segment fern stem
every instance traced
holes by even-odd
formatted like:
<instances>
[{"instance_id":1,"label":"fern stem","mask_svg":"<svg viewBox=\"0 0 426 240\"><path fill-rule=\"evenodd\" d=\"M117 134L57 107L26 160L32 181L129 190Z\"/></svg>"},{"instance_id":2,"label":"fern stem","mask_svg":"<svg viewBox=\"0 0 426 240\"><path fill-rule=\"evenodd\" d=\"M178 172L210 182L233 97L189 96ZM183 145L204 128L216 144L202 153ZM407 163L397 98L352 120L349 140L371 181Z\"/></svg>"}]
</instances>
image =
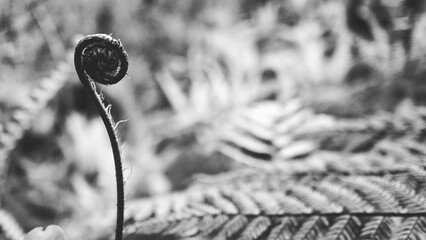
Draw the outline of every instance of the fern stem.
<instances>
[{"instance_id":1,"label":"fern stem","mask_svg":"<svg viewBox=\"0 0 426 240\"><path fill-rule=\"evenodd\" d=\"M115 125L109 110L109 106L107 107L103 104L102 97L96 92L95 83L92 83L89 79L101 84L114 84L121 80L126 75L128 67L128 62L127 55L122 46L120 41L113 39L110 35L100 34L94 34L86 37L78 43L75 50L74 61L76 71L81 82L85 88L92 101L95 105L103 121L110 140L114 158L116 176L117 198L117 214L116 231L115 240L122 240L124 215L124 188L122 168L122 159L119 145L118 138L115 132Z\"/></svg>"},{"instance_id":2,"label":"fern stem","mask_svg":"<svg viewBox=\"0 0 426 240\"><path fill-rule=\"evenodd\" d=\"M328 212L326 213L322 212L300 213L292 213L270 214L264 214L266 215L258 214L217 214L220 215L225 215L229 217L241 216L241 215L245 216L249 218L255 218L261 216L272 217L276 218L291 217L339 217L343 216L360 217L404 217L402 218L411 217L426 217L426 211L418 212L407 212L403 213L399 212L353 212L343 211L341 212ZM215 214L211 216L216 216Z\"/></svg>"}]
</instances>

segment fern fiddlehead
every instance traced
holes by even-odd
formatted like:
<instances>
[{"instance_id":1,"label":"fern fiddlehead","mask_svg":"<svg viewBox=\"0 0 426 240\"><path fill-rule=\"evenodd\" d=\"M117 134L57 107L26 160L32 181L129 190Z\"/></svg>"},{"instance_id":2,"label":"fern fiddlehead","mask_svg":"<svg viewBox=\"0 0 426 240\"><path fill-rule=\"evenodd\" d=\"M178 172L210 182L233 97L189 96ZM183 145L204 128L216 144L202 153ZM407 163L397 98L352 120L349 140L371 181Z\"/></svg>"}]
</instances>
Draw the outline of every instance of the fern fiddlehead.
<instances>
[{"instance_id":1,"label":"fern fiddlehead","mask_svg":"<svg viewBox=\"0 0 426 240\"><path fill-rule=\"evenodd\" d=\"M110 141L113 153L116 174L117 196L117 219L115 240L122 240L124 207L124 188L122 168L122 160L118 138L115 132L115 124L110 113L110 106L105 106L103 102L103 97L97 93L95 82L101 84L109 85L117 83L126 75L128 67L128 57L120 41L112 38L110 35L100 34L94 34L86 37L77 44L75 51L74 60L75 67L79 78L97 109L105 125Z\"/></svg>"}]
</instances>

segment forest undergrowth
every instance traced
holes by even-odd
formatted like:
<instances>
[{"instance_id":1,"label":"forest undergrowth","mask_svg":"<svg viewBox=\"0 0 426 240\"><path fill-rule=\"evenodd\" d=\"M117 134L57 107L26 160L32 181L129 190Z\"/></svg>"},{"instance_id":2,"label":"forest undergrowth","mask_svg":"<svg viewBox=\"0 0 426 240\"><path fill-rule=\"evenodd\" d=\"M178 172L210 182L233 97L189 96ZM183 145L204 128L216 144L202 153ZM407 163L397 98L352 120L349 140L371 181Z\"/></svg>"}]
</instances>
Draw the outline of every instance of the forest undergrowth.
<instances>
[{"instance_id":1,"label":"forest undergrowth","mask_svg":"<svg viewBox=\"0 0 426 240\"><path fill-rule=\"evenodd\" d=\"M114 232L116 215L114 163L109 140L97 111L77 79L72 58L77 42L88 34L103 33L120 40L128 54L129 68L123 80L110 87L96 87L114 121L121 149L125 190L124 239L421 239L426 237L425 124L426 117L424 76L426 20L423 0L392 1L321 0L217 1L172 0L154 1L32 1L0 0L0 239L21 240L32 228L54 224L60 226L68 239L110 239Z\"/></svg>"}]
</instances>

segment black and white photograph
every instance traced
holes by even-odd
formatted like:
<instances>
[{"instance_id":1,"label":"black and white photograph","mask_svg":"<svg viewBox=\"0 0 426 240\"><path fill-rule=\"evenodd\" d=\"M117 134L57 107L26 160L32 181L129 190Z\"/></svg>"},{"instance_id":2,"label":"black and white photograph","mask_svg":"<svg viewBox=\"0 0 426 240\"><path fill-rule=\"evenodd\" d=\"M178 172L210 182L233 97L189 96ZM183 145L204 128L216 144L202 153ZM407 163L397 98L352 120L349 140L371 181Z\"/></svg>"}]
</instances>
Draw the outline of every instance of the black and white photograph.
<instances>
[{"instance_id":1,"label":"black and white photograph","mask_svg":"<svg viewBox=\"0 0 426 240\"><path fill-rule=\"evenodd\" d=\"M75 0L0 0L0 240L422 240L426 239L426 0Z\"/></svg>"}]
</instances>

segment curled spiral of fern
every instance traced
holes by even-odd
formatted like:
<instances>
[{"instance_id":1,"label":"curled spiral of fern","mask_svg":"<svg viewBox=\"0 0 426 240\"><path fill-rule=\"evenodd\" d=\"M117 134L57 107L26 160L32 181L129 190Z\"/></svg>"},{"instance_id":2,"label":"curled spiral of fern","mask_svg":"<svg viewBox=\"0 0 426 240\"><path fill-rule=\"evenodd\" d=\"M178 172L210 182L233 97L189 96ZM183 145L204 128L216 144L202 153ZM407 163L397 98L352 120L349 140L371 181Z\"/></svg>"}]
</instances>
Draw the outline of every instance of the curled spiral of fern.
<instances>
[{"instance_id":1,"label":"curled spiral of fern","mask_svg":"<svg viewBox=\"0 0 426 240\"><path fill-rule=\"evenodd\" d=\"M92 101L95 105L105 125L110 141L113 153L115 166L117 187L117 218L115 239L118 240L122 239L123 226L124 198L124 189L122 167L122 159L118 139L115 130L115 124L110 113L110 106L105 106L103 102L103 98L96 92L95 85L92 81L102 84L114 84L121 80L126 75L128 67L128 57L120 41L112 38L110 35L100 34L94 34L86 37L77 44L75 51L74 60L75 68L80 80L85 88Z\"/></svg>"},{"instance_id":2,"label":"curled spiral of fern","mask_svg":"<svg viewBox=\"0 0 426 240\"><path fill-rule=\"evenodd\" d=\"M128 67L128 60L127 55L120 41L112 38L110 35L102 34L94 34L86 37L78 43L75 53L75 59L76 67L79 61L86 74L94 81L101 84L114 84L118 82L126 75Z\"/></svg>"}]
</instances>

